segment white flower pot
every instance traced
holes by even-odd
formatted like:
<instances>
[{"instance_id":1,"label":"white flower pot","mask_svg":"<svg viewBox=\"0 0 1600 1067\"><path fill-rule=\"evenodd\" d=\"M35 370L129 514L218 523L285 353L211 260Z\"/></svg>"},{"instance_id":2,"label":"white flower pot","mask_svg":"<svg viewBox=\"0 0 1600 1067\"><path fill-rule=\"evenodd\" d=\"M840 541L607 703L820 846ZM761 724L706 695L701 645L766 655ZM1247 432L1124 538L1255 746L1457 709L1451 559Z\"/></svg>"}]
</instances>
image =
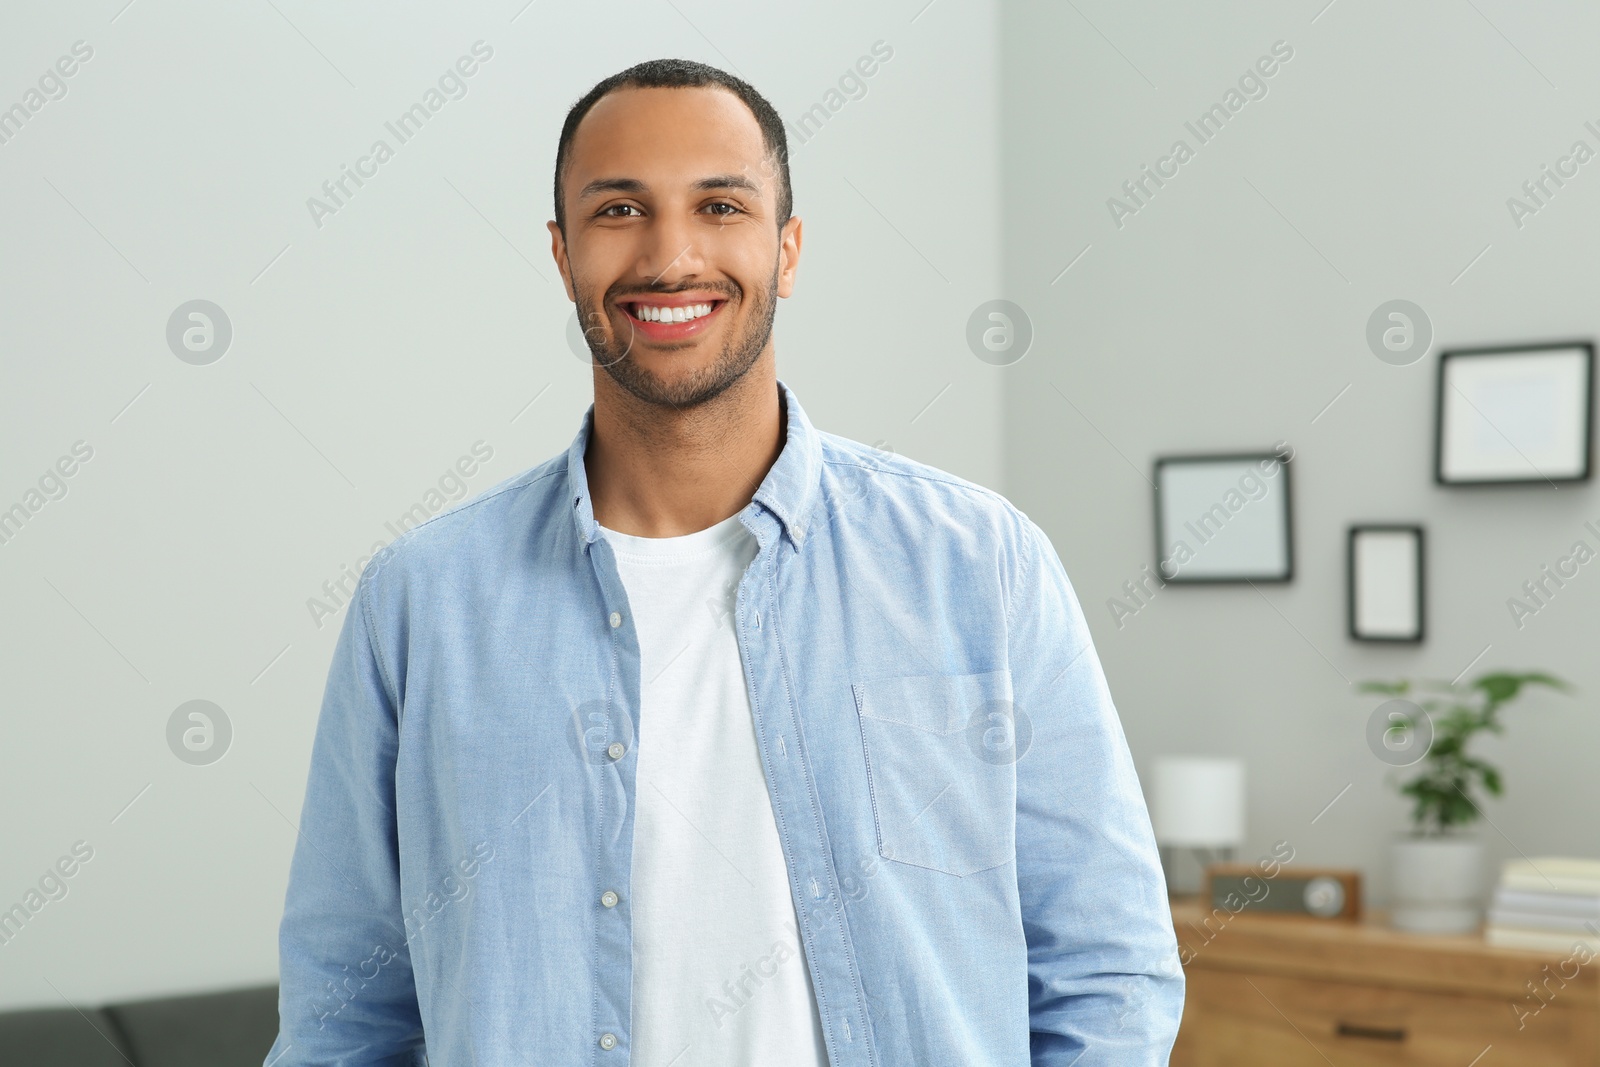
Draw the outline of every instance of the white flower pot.
<instances>
[{"instance_id":1,"label":"white flower pot","mask_svg":"<svg viewBox=\"0 0 1600 1067\"><path fill-rule=\"evenodd\" d=\"M1420 933L1468 933L1476 930L1481 922L1481 899L1483 844L1475 837L1451 835L1440 837L1401 836L1394 841L1392 849L1392 885L1391 924L1398 929Z\"/></svg>"}]
</instances>

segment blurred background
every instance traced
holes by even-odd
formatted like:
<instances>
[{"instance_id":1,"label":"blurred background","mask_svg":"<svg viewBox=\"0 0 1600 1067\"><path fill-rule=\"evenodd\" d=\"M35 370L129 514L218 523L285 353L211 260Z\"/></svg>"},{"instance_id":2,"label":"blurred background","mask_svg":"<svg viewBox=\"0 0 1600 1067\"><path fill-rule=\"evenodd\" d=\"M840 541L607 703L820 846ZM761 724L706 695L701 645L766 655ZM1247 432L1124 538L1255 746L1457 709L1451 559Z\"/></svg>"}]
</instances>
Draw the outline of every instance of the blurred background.
<instances>
[{"instance_id":1,"label":"blurred background","mask_svg":"<svg viewBox=\"0 0 1600 1067\"><path fill-rule=\"evenodd\" d=\"M1147 796L1165 756L1207 756L1239 769L1239 831L1211 843L1246 865L1288 842L1298 867L1359 873L1363 910L1390 909L1396 838L1413 828L1402 767L1373 746L1368 725L1383 699L1361 682L1542 671L1574 686L1530 686L1473 745L1505 787L1474 792L1480 920L1505 862L1600 856L1596 639L1600 565L1526 592L1581 541L1600 548L1600 500L1591 481L1535 478L1496 488L1439 484L1434 458L1441 351L1593 340L1600 152L1599 11L1580 3L1306 1L1205 4L962 0L799 4L771 10L704 0L579 5L540 0L404 6L112 0L71 6L11 6L0 22L0 530L1 910L24 901L77 846L76 872L0 944L0 1008L58 1008L275 982L277 932L317 712L344 601L360 561L407 526L565 450L593 393L546 234L556 140L566 109L598 79L648 57L696 58L748 79L788 120L795 209L806 225L798 289L777 313L778 369L819 427L935 465L1002 492L1051 535L1088 618ZM1292 449L1292 577L1211 584L1154 581L1158 458ZM1348 529L1365 522L1426 528L1424 639L1358 641L1349 621ZM1368 325L1397 299L1420 340L1380 351ZM433 89L440 105L403 139L390 126ZM382 139L393 152L359 183L343 178ZM475 73L441 81L465 55Z\"/></svg>"}]
</instances>

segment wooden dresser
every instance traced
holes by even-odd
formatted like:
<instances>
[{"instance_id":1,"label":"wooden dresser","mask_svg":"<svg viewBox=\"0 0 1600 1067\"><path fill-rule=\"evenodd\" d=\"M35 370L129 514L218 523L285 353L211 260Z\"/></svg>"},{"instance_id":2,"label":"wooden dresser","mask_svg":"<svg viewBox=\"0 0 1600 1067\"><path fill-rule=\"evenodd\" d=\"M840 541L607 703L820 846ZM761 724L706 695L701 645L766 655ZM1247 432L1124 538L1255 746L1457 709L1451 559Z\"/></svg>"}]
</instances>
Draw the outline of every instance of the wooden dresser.
<instances>
[{"instance_id":1,"label":"wooden dresser","mask_svg":"<svg viewBox=\"0 0 1600 1067\"><path fill-rule=\"evenodd\" d=\"M1185 967L1187 993L1183 1019L1170 1062L1175 1067L1354 1067L1408 1065L1447 1067L1574 1067L1600 1064L1600 958L1487 946L1481 936L1423 936L1391 930L1376 912L1359 923L1266 915L1211 913L1194 898L1172 900L1174 926Z\"/></svg>"}]
</instances>

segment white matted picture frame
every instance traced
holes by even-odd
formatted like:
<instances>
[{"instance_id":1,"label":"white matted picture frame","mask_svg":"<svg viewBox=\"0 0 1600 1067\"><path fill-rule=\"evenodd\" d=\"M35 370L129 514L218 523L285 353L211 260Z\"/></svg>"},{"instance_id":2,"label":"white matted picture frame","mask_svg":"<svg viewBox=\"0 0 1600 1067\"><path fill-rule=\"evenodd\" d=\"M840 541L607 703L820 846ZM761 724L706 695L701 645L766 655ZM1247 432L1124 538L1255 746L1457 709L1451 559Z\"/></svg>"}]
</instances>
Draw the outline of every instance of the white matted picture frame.
<instances>
[{"instance_id":1,"label":"white matted picture frame","mask_svg":"<svg viewBox=\"0 0 1600 1067\"><path fill-rule=\"evenodd\" d=\"M1425 630L1425 568L1424 529L1418 524L1369 523L1349 526L1347 563L1349 635L1353 640L1394 643L1421 643Z\"/></svg>"},{"instance_id":2,"label":"white matted picture frame","mask_svg":"<svg viewBox=\"0 0 1600 1067\"><path fill-rule=\"evenodd\" d=\"M1155 493L1157 573L1165 583L1199 584L1291 581L1293 574L1292 513L1289 471L1293 450L1282 441L1272 451L1164 456L1155 460Z\"/></svg>"},{"instance_id":3,"label":"white matted picture frame","mask_svg":"<svg viewBox=\"0 0 1600 1067\"><path fill-rule=\"evenodd\" d=\"M1589 340L1452 350L1440 353L1436 402L1435 481L1441 485L1555 484L1589 481L1592 465L1594 346Z\"/></svg>"}]
</instances>

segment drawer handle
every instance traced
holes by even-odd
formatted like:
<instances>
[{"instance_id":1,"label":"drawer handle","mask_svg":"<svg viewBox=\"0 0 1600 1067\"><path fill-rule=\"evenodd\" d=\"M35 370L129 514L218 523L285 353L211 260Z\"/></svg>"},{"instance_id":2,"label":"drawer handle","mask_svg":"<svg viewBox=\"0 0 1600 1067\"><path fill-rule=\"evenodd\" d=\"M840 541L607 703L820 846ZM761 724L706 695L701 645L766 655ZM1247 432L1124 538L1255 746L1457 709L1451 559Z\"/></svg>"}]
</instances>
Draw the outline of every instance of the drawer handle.
<instances>
[{"instance_id":1,"label":"drawer handle","mask_svg":"<svg viewBox=\"0 0 1600 1067\"><path fill-rule=\"evenodd\" d=\"M1339 1021L1336 1025L1336 1034L1340 1036L1357 1037L1380 1040L1401 1042L1405 1040L1406 1032L1404 1028L1390 1028L1366 1026Z\"/></svg>"}]
</instances>

